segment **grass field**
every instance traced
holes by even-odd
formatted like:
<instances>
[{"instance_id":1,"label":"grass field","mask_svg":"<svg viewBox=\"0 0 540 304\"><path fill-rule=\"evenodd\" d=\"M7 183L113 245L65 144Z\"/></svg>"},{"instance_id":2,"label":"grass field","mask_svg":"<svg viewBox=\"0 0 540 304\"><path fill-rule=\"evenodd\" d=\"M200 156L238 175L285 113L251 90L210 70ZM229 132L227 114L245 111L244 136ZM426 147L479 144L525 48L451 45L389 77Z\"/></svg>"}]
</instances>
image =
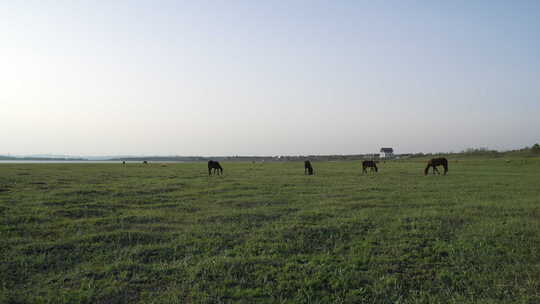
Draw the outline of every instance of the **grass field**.
<instances>
[{"instance_id":1,"label":"grass field","mask_svg":"<svg viewBox=\"0 0 540 304\"><path fill-rule=\"evenodd\" d=\"M166 164L48 164L0 164L0 303L383 303L540 303L540 159L507 160L450 160L449 176L423 176L424 162L380 162L380 173L362 175L359 162L314 162L315 176L303 176L303 163L222 163L226 175L207 177L206 163Z\"/></svg>"}]
</instances>

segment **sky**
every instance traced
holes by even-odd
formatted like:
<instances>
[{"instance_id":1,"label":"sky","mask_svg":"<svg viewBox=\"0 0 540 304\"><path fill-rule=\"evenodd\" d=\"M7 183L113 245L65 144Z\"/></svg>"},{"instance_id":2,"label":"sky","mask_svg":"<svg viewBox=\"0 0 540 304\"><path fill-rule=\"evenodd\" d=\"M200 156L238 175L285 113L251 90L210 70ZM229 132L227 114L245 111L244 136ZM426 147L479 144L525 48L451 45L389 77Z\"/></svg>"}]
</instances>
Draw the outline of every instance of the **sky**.
<instances>
[{"instance_id":1,"label":"sky","mask_svg":"<svg viewBox=\"0 0 540 304\"><path fill-rule=\"evenodd\" d=\"M393 147L396 153L431 152L457 152L474 146L507 151L540 142L540 1L414 1L273 1L135 1L109 0L87 1L40 1L0 1L0 154L123 155L272 155L357 154L378 152L381 147Z\"/></svg>"}]
</instances>

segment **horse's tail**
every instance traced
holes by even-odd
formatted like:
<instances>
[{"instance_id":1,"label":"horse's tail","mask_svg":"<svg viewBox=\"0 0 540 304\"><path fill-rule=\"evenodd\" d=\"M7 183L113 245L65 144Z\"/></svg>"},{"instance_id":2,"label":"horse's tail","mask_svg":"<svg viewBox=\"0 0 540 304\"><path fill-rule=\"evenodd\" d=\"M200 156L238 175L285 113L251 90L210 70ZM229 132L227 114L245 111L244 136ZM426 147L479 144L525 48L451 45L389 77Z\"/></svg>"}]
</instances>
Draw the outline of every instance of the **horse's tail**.
<instances>
[{"instance_id":1,"label":"horse's tail","mask_svg":"<svg viewBox=\"0 0 540 304\"><path fill-rule=\"evenodd\" d=\"M424 171L424 174L427 175L428 173L428 171L431 165L431 161L428 161L427 165Z\"/></svg>"}]
</instances>

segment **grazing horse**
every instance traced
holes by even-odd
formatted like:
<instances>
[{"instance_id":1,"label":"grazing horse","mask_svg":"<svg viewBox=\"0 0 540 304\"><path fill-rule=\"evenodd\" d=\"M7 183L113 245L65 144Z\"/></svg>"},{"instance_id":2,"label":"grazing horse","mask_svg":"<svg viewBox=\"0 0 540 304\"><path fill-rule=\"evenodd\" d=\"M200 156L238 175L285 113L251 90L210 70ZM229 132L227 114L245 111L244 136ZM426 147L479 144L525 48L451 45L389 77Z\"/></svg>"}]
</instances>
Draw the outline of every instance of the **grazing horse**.
<instances>
[{"instance_id":1,"label":"grazing horse","mask_svg":"<svg viewBox=\"0 0 540 304\"><path fill-rule=\"evenodd\" d=\"M370 167L370 171L374 172L372 171L378 172L378 169L376 165L376 162L371 160L367 160L362 162L362 171L363 173L367 173L367 172L366 168Z\"/></svg>"},{"instance_id":2,"label":"grazing horse","mask_svg":"<svg viewBox=\"0 0 540 304\"><path fill-rule=\"evenodd\" d=\"M429 160L426 167L424 171L425 175L429 174L428 173L429 168L432 167L433 169L433 173L434 175L436 171L437 174L440 174L439 170L435 167L439 166L443 166L444 168L444 175L446 175L448 171L448 162L446 158L434 158L430 160Z\"/></svg>"},{"instance_id":3,"label":"grazing horse","mask_svg":"<svg viewBox=\"0 0 540 304\"><path fill-rule=\"evenodd\" d=\"M305 174L313 175L314 171L312 166L309 160L306 160L304 163L305 170Z\"/></svg>"},{"instance_id":4,"label":"grazing horse","mask_svg":"<svg viewBox=\"0 0 540 304\"><path fill-rule=\"evenodd\" d=\"M208 163L208 171L209 175L212 175L212 169L214 170L213 173L218 175L223 174L223 169L219 163L218 161L209 160Z\"/></svg>"}]
</instances>

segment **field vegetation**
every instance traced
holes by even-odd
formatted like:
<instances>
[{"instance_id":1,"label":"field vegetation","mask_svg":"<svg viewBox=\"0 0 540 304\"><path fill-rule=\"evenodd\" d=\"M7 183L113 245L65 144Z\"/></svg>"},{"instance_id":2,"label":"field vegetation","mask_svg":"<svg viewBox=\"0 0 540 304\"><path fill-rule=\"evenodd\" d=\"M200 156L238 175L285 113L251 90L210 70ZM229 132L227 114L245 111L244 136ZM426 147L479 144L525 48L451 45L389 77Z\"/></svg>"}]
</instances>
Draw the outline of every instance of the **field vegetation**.
<instances>
[{"instance_id":1,"label":"field vegetation","mask_svg":"<svg viewBox=\"0 0 540 304\"><path fill-rule=\"evenodd\" d=\"M162 164L0 164L0 303L540 303L540 158L451 159L448 176L423 176L424 160L379 162L379 172L362 175L360 162L313 162L315 176L304 176L303 162L250 163L223 163L225 176L207 176L206 163Z\"/></svg>"}]
</instances>

